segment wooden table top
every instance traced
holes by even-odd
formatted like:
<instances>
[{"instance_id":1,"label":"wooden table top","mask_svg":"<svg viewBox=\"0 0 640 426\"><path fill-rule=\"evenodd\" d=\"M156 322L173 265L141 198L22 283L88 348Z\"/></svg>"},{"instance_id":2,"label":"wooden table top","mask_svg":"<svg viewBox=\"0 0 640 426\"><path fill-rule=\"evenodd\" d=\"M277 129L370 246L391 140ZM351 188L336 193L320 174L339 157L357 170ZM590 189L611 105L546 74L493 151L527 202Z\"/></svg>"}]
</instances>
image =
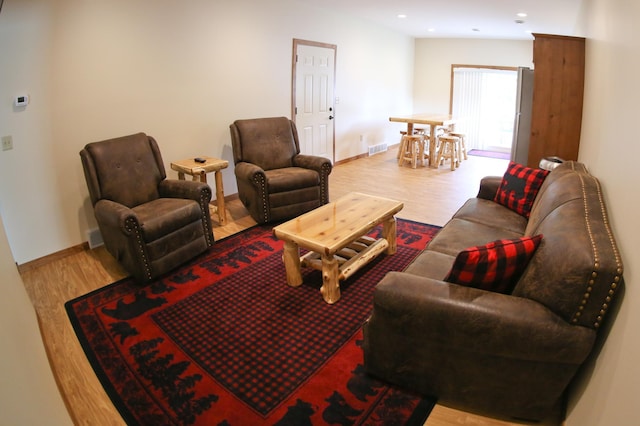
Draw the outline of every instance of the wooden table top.
<instances>
[{"instance_id":1,"label":"wooden table top","mask_svg":"<svg viewBox=\"0 0 640 426\"><path fill-rule=\"evenodd\" d=\"M207 173L218 171L228 167L228 161L216 158L214 157L200 156L207 161L204 163L198 163L192 158L171 162L171 168L176 171L188 174L201 173L203 170Z\"/></svg>"},{"instance_id":2,"label":"wooden table top","mask_svg":"<svg viewBox=\"0 0 640 426\"><path fill-rule=\"evenodd\" d=\"M449 125L454 124L456 120L449 114L413 114L415 115L402 116L390 117L388 121L396 122L422 124L446 126Z\"/></svg>"},{"instance_id":3,"label":"wooden table top","mask_svg":"<svg viewBox=\"0 0 640 426\"><path fill-rule=\"evenodd\" d=\"M365 234L379 224L399 212L404 206L402 202L355 192L346 195L333 202L324 205L278 226L274 227L273 232L277 238L295 243L302 247L321 254L332 255L350 242Z\"/></svg>"}]
</instances>

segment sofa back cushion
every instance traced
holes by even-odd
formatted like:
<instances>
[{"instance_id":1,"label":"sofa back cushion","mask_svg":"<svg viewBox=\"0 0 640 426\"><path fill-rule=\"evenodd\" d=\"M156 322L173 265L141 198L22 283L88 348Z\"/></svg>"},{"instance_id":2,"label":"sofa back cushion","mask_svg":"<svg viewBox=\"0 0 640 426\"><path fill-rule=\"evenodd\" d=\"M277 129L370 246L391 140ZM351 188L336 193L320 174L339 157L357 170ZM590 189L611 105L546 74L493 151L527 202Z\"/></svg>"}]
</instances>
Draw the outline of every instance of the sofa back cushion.
<instances>
[{"instance_id":1,"label":"sofa back cushion","mask_svg":"<svg viewBox=\"0 0 640 426\"><path fill-rule=\"evenodd\" d=\"M269 170L289 167L293 166L293 157L300 153L297 131L294 123L286 117L272 117L255 119L237 120L231 125L231 132L235 163L246 162L257 165L264 170Z\"/></svg>"},{"instance_id":2,"label":"sofa back cushion","mask_svg":"<svg viewBox=\"0 0 640 426\"><path fill-rule=\"evenodd\" d=\"M598 328L621 283L623 268L621 258L610 227L600 185L597 179L588 173L584 165L571 161L563 164L552 171L543 184L534 203L526 230L525 235L544 234L544 238L513 291L514 295L535 300L543 304L569 322L591 328Z\"/></svg>"},{"instance_id":3,"label":"sofa back cushion","mask_svg":"<svg viewBox=\"0 0 640 426\"><path fill-rule=\"evenodd\" d=\"M87 144L81 154L93 205L100 199L107 199L124 205L131 208L159 198L158 186L160 182L166 178L165 171L160 152L155 139L143 133L135 134Z\"/></svg>"}]
</instances>

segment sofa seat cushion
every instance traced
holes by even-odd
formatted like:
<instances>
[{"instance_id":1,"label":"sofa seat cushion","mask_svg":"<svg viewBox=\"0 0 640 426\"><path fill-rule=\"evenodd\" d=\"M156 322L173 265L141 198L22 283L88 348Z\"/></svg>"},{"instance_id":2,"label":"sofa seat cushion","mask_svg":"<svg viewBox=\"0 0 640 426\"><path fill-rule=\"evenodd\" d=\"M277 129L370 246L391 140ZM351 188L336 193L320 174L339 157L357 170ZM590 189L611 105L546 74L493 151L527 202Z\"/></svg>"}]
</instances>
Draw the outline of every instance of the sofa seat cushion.
<instances>
[{"instance_id":1,"label":"sofa seat cushion","mask_svg":"<svg viewBox=\"0 0 640 426\"><path fill-rule=\"evenodd\" d=\"M523 233L501 228L494 227L492 224L485 224L463 219L453 218L445 225L427 246L427 250L431 251L435 251L455 257L463 250L472 246L479 246L500 239L512 239L521 237Z\"/></svg>"},{"instance_id":2,"label":"sofa seat cushion","mask_svg":"<svg viewBox=\"0 0 640 426\"><path fill-rule=\"evenodd\" d=\"M282 168L265 171L265 174L270 193L286 192L292 190L297 190L301 188L306 188L318 186L320 182L320 177L318 173L313 170L295 167L290 167L286 168Z\"/></svg>"},{"instance_id":3,"label":"sofa seat cushion","mask_svg":"<svg viewBox=\"0 0 640 426\"><path fill-rule=\"evenodd\" d=\"M202 213L199 204L193 200L173 198L159 198L148 203L143 204L132 209L138 217L139 222L142 226L142 233L144 241L148 243L156 240L188 225L196 221L201 221L202 217Z\"/></svg>"},{"instance_id":4,"label":"sofa seat cushion","mask_svg":"<svg viewBox=\"0 0 640 426\"><path fill-rule=\"evenodd\" d=\"M464 205L456 212L453 218L463 219L472 222L488 225L494 228L498 228L521 235L524 235L528 223L526 218L511 210L493 201L479 198L473 198L466 201Z\"/></svg>"},{"instance_id":5,"label":"sofa seat cushion","mask_svg":"<svg viewBox=\"0 0 640 426\"><path fill-rule=\"evenodd\" d=\"M542 235L535 236L493 241L484 245L471 247L460 252L457 257L450 271L445 278L445 281L495 292L509 294L524 271L542 239Z\"/></svg>"},{"instance_id":6,"label":"sofa seat cushion","mask_svg":"<svg viewBox=\"0 0 640 426\"><path fill-rule=\"evenodd\" d=\"M404 272L415 275L430 278L437 280L443 280L451 268L456 257L435 251L425 250L420 254L405 268Z\"/></svg>"}]
</instances>

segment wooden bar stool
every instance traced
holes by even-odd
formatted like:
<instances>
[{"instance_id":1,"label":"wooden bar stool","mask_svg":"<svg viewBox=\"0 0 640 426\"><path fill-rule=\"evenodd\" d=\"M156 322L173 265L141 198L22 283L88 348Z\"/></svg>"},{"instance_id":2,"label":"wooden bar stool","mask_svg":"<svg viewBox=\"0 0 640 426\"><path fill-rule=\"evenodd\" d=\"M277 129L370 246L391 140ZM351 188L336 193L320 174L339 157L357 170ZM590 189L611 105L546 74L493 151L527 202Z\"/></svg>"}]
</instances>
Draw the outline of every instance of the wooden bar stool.
<instances>
[{"instance_id":1,"label":"wooden bar stool","mask_svg":"<svg viewBox=\"0 0 640 426\"><path fill-rule=\"evenodd\" d=\"M424 136L419 134L415 135L404 135L402 138L398 154L398 165L403 166L405 162L410 162L413 169L416 169L420 154L424 149ZM420 158L421 165L424 160Z\"/></svg>"},{"instance_id":2,"label":"wooden bar stool","mask_svg":"<svg viewBox=\"0 0 640 426\"><path fill-rule=\"evenodd\" d=\"M436 166L443 164L445 159L449 159L451 163L451 171L455 170L459 166L460 160L459 147L459 143L460 139L457 137L449 135L443 135L438 137L439 142L439 146Z\"/></svg>"},{"instance_id":3,"label":"wooden bar stool","mask_svg":"<svg viewBox=\"0 0 640 426\"><path fill-rule=\"evenodd\" d=\"M428 148L428 144L430 139L430 133L427 129L423 128L414 128L414 135L420 135L424 137L419 141L418 150L418 161L423 167L425 164L425 159L427 165L429 165L430 157Z\"/></svg>"},{"instance_id":4,"label":"wooden bar stool","mask_svg":"<svg viewBox=\"0 0 640 426\"><path fill-rule=\"evenodd\" d=\"M403 139L406 134L407 136L407 132L405 131L400 131L401 137L401 138L397 155L397 159L400 160L403 147Z\"/></svg>"},{"instance_id":5,"label":"wooden bar stool","mask_svg":"<svg viewBox=\"0 0 640 426\"><path fill-rule=\"evenodd\" d=\"M467 155L467 151L465 141L465 136L467 136L463 133L457 132L449 132L449 135L457 137L460 139L459 143L460 153L464 160L468 159Z\"/></svg>"},{"instance_id":6,"label":"wooden bar stool","mask_svg":"<svg viewBox=\"0 0 640 426\"><path fill-rule=\"evenodd\" d=\"M430 146L430 138L425 135L419 143L418 155L418 159L419 163L423 166L427 165L427 166L431 164L431 157L429 148Z\"/></svg>"}]
</instances>

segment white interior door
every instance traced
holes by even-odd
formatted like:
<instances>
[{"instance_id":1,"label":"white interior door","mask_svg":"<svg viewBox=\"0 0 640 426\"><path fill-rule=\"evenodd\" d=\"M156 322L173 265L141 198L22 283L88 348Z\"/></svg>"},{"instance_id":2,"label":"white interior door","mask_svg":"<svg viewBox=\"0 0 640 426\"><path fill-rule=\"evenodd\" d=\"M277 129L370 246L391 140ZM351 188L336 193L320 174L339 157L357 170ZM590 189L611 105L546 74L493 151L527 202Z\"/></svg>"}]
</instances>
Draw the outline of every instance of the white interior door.
<instances>
[{"instance_id":1,"label":"white interior door","mask_svg":"<svg viewBox=\"0 0 640 426\"><path fill-rule=\"evenodd\" d=\"M293 115L298 131L300 143L301 153L320 156L327 158L334 162L334 91L336 46L298 40L294 40L294 55L293 104Z\"/></svg>"}]
</instances>

